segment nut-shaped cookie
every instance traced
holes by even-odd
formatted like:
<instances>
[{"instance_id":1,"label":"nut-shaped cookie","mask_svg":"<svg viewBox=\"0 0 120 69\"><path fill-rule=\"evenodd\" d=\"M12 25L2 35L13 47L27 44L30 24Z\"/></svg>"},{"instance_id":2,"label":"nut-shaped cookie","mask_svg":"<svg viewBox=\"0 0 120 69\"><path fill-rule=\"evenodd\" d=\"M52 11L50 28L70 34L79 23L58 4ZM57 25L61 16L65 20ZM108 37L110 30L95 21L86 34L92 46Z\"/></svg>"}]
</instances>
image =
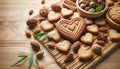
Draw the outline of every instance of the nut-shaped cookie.
<instances>
[{"instance_id":1,"label":"nut-shaped cookie","mask_svg":"<svg viewBox=\"0 0 120 69\"><path fill-rule=\"evenodd\" d=\"M59 42L61 38L60 37L59 33L56 31L52 31L48 33L47 36L50 40L52 40L56 42Z\"/></svg>"},{"instance_id":2,"label":"nut-shaped cookie","mask_svg":"<svg viewBox=\"0 0 120 69\"><path fill-rule=\"evenodd\" d=\"M97 55L101 55L102 53L102 47L97 44L94 44L92 47L92 52Z\"/></svg>"}]
</instances>

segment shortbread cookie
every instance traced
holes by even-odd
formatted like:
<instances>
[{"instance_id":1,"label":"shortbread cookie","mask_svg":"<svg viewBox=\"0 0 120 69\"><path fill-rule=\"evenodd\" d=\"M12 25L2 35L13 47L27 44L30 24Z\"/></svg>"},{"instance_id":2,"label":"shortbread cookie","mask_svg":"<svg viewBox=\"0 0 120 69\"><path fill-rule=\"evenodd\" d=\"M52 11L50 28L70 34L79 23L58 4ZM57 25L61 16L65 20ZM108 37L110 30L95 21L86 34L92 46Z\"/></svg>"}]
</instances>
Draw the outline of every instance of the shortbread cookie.
<instances>
[{"instance_id":1,"label":"shortbread cookie","mask_svg":"<svg viewBox=\"0 0 120 69\"><path fill-rule=\"evenodd\" d=\"M80 16L79 12L74 12L73 16L70 17L70 19L77 18L75 17L80 17Z\"/></svg>"},{"instance_id":2,"label":"shortbread cookie","mask_svg":"<svg viewBox=\"0 0 120 69\"><path fill-rule=\"evenodd\" d=\"M69 41L65 40L62 41L56 44L56 46L57 50L63 53L67 54L69 50L71 45Z\"/></svg>"},{"instance_id":3,"label":"shortbread cookie","mask_svg":"<svg viewBox=\"0 0 120 69\"><path fill-rule=\"evenodd\" d=\"M94 25L87 26L87 31L92 32L90 33L97 34L99 31L99 27L97 25L93 24Z\"/></svg>"},{"instance_id":4,"label":"shortbread cookie","mask_svg":"<svg viewBox=\"0 0 120 69\"><path fill-rule=\"evenodd\" d=\"M61 10L62 15L64 18L68 18L72 16L73 15L73 11L66 8L62 8L62 12Z\"/></svg>"},{"instance_id":5,"label":"shortbread cookie","mask_svg":"<svg viewBox=\"0 0 120 69\"><path fill-rule=\"evenodd\" d=\"M92 44L94 40L94 36L90 33L87 33L79 39L85 44L91 45Z\"/></svg>"},{"instance_id":6,"label":"shortbread cookie","mask_svg":"<svg viewBox=\"0 0 120 69\"><path fill-rule=\"evenodd\" d=\"M78 57L80 61L88 61L92 59L93 57L93 53L89 50L83 50L79 49L78 52Z\"/></svg>"},{"instance_id":7,"label":"shortbread cookie","mask_svg":"<svg viewBox=\"0 0 120 69\"><path fill-rule=\"evenodd\" d=\"M115 41L120 41L120 33L119 33L115 30L114 29L110 29L109 34L109 36L110 40Z\"/></svg>"},{"instance_id":8,"label":"shortbread cookie","mask_svg":"<svg viewBox=\"0 0 120 69\"><path fill-rule=\"evenodd\" d=\"M93 21L92 20L88 18L84 18L84 20L85 20L87 25L92 24L93 24Z\"/></svg>"},{"instance_id":9,"label":"shortbread cookie","mask_svg":"<svg viewBox=\"0 0 120 69\"><path fill-rule=\"evenodd\" d=\"M70 20L63 19L65 20L61 20L57 23L56 27L58 31L62 36L71 41L74 41L78 40L85 28L86 24L83 18L77 17L78 18L74 18Z\"/></svg>"},{"instance_id":10,"label":"shortbread cookie","mask_svg":"<svg viewBox=\"0 0 120 69\"><path fill-rule=\"evenodd\" d=\"M58 21L59 19L60 21L61 15L62 14L52 11L50 11L48 15L48 20L53 23Z\"/></svg>"},{"instance_id":11,"label":"shortbread cookie","mask_svg":"<svg viewBox=\"0 0 120 69\"><path fill-rule=\"evenodd\" d=\"M106 21L105 18L101 17L97 19L93 22L96 24L100 26L102 26L106 25Z\"/></svg>"},{"instance_id":12,"label":"shortbread cookie","mask_svg":"<svg viewBox=\"0 0 120 69\"><path fill-rule=\"evenodd\" d=\"M120 24L120 7L118 6L114 7L112 7L109 11L109 15L112 20Z\"/></svg>"},{"instance_id":13,"label":"shortbread cookie","mask_svg":"<svg viewBox=\"0 0 120 69\"><path fill-rule=\"evenodd\" d=\"M55 26L47 21L42 21L40 24L41 28L45 31L49 31L53 29L54 27Z\"/></svg>"},{"instance_id":14,"label":"shortbread cookie","mask_svg":"<svg viewBox=\"0 0 120 69\"><path fill-rule=\"evenodd\" d=\"M55 41L55 42L59 42L60 40L60 36L57 31L52 31L47 34L47 35L49 39Z\"/></svg>"}]
</instances>

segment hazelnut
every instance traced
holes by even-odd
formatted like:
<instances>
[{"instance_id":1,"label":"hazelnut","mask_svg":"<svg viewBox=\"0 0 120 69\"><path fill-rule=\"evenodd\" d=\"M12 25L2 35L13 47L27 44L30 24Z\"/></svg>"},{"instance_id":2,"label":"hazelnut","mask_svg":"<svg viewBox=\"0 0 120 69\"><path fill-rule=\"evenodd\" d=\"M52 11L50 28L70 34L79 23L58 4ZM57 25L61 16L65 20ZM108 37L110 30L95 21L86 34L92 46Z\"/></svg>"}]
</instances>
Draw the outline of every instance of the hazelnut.
<instances>
[{"instance_id":1,"label":"hazelnut","mask_svg":"<svg viewBox=\"0 0 120 69\"><path fill-rule=\"evenodd\" d=\"M39 22L37 20L32 18L33 19L29 19L26 23L30 29L32 29L37 26L37 22Z\"/></svg>"},{"instance_id":2,"label":"hazelnut","mask_svg":"<svg viewBox=\"0 0 120 69\"><path fill-rule=\"evenodd\" d=\"M45 2L45 0L41 0L41 3L44 4Z\"/></svg>"},{"instance_id":3,"label":"hazelnut","mask_svg":"<svg viewBox=\"0 0 120 69\"><path fill-rule=\"evenodd\" d=\"M92 48L92 52L97 55L101 55L102 54L102 50L101 46L100 46L96 44L97 45L93 45Z\"/></svg>"},{"instance_id":4,"label":"hazelnut","mask_svg":"<svg viewBox=\"0 0 120 69\"><path fill-rule=\"evenodd\" d=\"M47 17L47 16L49 12L48 8L44 6L44 7L40 9L39 14L43 17Z\"/></svg>"},{"instance_id":5,"label":"hazelnut","mask_svg":"<svg viewBox=\"0 0 120 69\"><path fill-rule=\"evenodd\" d=\"M81 4L80 7L83 9L85 9L86 5L85 4Z\"/></svg>"},{"instance_id":6,"label":"hazelnut","mask_svg":"<svg viewBox=\"0 0 120 69\"><path fill-rule=\"evenodd\" d=\"M90 2L89 5L92 9L93 8L96 6L95 2Z\"/></svg>"},{"instance_id":7,"label":"hazelnut","mask_svg":"<svg viewBox=\"0 0 120 69\"><path fill-rule=\"evenodd\" d=\"M58 12L62 11L61 10L61 6L57 4L52 4L51 6L53 10L53 11Z\"/></svg>"}]
</instances>

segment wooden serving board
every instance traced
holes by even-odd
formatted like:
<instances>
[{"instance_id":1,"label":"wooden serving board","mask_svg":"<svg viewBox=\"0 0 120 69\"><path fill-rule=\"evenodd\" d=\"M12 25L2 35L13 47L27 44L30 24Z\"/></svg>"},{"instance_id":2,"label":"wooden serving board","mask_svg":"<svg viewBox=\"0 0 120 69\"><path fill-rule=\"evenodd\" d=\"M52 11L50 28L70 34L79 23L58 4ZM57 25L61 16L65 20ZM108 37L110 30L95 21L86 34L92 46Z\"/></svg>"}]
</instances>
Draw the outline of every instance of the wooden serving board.
<instances>
[{"instance_id":1,"label":"wooden serving board","mask_svg":"<svg viewBox=\"0 0 120 69\"><path fill-rule=\"evenodd\" d=\"M74 53L74 60L68 63L64 63L65 57L68 55L60 53L57 49L51 49L46 46L44 45L46 44L42 44L49 52L53 57L58 64L63 68L68 69L91 69L95 67L93 66L96 66L101 60L105 60L103 59L105 58L119 47L120 43L120 42L114 42L108 41L108 44L107 42L103 48L102 46L102 55L98 56L94 54L94 58L90 61L86 62L80 62L77 56L78 55ZM92 49L89 47L91 46L84 46L86 47L82 46L83 47L88 50ZM40 16L38 14L37 16L33 17L37 19L38 17L38 20ZM63 1L62 1L60 2L58 3L61 4L62 4ZM70 50L68 54L72 52L72 50ZM63 39L64 41L64 38Z\"/></svg>"}]
</instances>

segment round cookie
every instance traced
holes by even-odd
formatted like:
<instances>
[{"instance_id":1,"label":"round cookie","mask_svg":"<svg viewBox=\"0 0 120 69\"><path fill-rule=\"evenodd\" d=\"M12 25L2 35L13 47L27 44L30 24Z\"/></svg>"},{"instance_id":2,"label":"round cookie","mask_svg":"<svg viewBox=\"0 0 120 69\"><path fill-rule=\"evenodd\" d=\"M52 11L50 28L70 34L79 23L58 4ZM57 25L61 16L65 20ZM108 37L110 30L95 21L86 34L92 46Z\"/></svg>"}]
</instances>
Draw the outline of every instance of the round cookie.
<instances>
[{"instance_id":1,"label":"round cookie","mask_svg":"<svg viewBox=\"0 0 120 69\"><path fill-rule=\"evenodd\" d=\"M109 12L109 15L112 20L120 24L120 7L112 7Z\"/></svg>"}]
</instances>

